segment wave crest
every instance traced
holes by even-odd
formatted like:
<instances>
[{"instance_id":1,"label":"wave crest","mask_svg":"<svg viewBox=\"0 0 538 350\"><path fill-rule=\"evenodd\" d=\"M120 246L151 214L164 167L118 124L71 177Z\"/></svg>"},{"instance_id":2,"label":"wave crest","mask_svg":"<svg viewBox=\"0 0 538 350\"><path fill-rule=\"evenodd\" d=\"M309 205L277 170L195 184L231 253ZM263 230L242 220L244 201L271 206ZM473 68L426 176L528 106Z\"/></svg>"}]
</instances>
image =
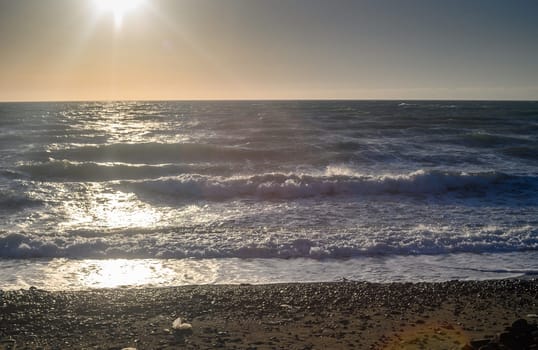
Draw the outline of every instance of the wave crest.
<instances>
[{"instance_id":1,"label":"wave crest","mask_svg":"<svg viewBox=\"0 0 538 350\"><path fill-rule=\"evenodd\" d=\"M261 175L245 176L239 176L227 178L196 175L188 175L171 178L162 178L154 180L134 181L122 181L120 185L130 191L139 192L147 192L183 198L226 199L237 197L248 197L284 199L305 198L319 196L399 194L408 195L427 195L442 194L454 191L474 192L483 191L500 184L506 183L516 177L496 172L490 172L471 174L454 172L432 171L419 170L408 174L375 176L369 175L325 175L319 176L303 174L296 174L270 173Z\"/></svg>"}]
</instances>

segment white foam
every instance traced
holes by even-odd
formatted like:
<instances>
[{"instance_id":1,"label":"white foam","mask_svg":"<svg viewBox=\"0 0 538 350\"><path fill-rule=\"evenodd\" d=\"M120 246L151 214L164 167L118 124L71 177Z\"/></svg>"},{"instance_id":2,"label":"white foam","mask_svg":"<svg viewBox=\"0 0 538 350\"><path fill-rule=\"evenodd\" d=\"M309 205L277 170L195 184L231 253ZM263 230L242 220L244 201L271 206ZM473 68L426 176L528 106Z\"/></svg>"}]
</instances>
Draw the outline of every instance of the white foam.
<instances>
[{"instance_id":1,"label":"white foam","mask_svg":"<svg viewBox=\"0 0 538 350\"><path fill-rule=\"evenodd\" d=\"M25 234L0 234L0 258L53 258L57 257L78 258L158 258L162 259L207 258L279 258L345 259L351 257L382 255L439 255L453 253L476 253L509 252L538 250L538 237L536 228L530 224L511 228L491 226L473 228L457 226L417 224L416 226L398 230L393 227L380 227L375 231L358 229L354 232L337 231L309 232L305 230L264 232L256 229L227 228L214 231L208 228L202 231L197 227L161 231L157 229L132 231L128 228L122 231L116 230L112 233L68 232L69 235L42 236Z\"/></svg>"}]
</instances>

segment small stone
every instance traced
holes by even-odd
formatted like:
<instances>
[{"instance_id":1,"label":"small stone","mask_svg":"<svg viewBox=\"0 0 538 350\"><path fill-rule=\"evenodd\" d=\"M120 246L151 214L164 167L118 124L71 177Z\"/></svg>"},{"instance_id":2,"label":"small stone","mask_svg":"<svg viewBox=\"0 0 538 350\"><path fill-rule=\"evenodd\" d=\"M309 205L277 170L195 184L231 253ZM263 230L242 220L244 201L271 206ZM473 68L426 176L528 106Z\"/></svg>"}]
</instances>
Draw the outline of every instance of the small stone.
<instances>
[{"instance_id":1,"label":"small stone","mask_svg":"<svg viewBox=\"0 0 538 350\"><path fill-rule=\"evenodd\" d=\"M176 331L187 331L192 330L192 325L189 323L183 323L181 319L179 317L173 321L172 328Z\"/></svg>"}]
</instances>

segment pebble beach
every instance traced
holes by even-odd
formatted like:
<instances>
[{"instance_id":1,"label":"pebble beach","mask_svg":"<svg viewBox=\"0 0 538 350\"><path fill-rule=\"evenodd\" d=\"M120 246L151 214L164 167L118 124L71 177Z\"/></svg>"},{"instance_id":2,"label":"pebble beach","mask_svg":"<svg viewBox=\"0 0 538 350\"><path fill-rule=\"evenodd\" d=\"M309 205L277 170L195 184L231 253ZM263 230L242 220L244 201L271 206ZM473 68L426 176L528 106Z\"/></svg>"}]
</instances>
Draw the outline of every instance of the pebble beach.
<instances>
[{"instance_id":1,"label":"pebble beach","mask_svg":"<svg viewBox=\"0 0 538 350\"><path fill-rule=\"evenodd\" d=\"M496 280L492 281L455 281L440 283L398 283L382 284L348 281L324 283L251 285L212 285L143 289L124 288L61 292L50 292L33 288L25 290L0 292L0 349L209 349L217 348L230 349L473 349L499 338L499 334L509 330L515 320L524 319L532 326L538 311L538 284L536 280ZM172 323L179 318L192 325L191 329L174 330Z\"/></svg>"}]
</instances>

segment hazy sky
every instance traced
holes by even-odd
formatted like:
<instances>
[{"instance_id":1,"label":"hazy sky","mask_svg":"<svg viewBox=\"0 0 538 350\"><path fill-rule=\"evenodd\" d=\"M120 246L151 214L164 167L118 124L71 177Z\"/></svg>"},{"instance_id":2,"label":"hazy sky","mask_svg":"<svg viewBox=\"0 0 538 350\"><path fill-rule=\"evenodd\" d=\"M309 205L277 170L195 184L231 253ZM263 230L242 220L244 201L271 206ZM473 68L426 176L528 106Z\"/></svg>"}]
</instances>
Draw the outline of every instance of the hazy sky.
<instances>
[{"instance_id":1,"label":"hazy sky","mask_svg":"<svg viewBox=\"0 0 538 350\"><path fill-rule=\"evenodd\" d=\"M146 0L123 14L121 20L98 5L99 0L0 0L0 100L199 99L285 99L292 98L421 99L538 99L538 0L495 0L370 0Z\"/></svg>"}]
</instances>

